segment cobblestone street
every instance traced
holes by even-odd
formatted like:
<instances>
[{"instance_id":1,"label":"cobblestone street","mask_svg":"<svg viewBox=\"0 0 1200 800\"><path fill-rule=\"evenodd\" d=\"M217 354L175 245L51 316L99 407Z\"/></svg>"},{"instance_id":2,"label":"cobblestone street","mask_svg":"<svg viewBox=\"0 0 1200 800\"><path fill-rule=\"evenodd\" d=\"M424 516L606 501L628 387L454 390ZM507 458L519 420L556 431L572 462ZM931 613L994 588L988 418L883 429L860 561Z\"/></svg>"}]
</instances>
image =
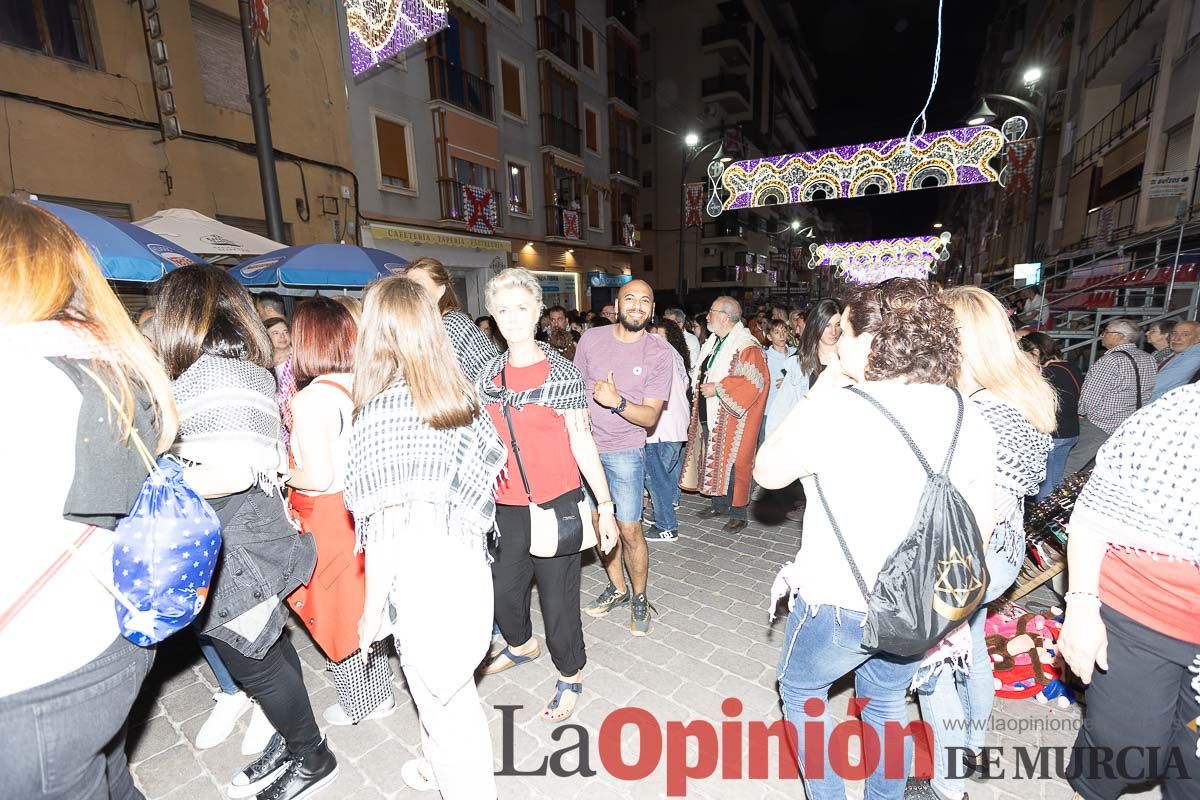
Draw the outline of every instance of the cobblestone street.
<instances>
[{"instance_id":1,"label":"cobblestone street","mask_svg":"<svg viewBox=\"0 0 1200 800\"><path fill-rule=\"evenodd\" d=\"M700 521L694 516L708 501L685 495L680 513L681 535L677 544L651 546L650 599L658 611L650 637L631 637L626 610L601 619L584 618L589 663L584 673L585 693L572 720L587 730L591 777L519 776L498 778L500 798L600 799L666 797L666 744L657 770L641 781L620 781L601 767L597 739L602 721L613 710L630 705L648 710L664 728L668 721L727 720L720 707L724 698L737 697L745 707L737 719L775 721L781 715L774 674L787 614L769 624L765 606L777 567L794 556L799 544L800 524L783 518L778 509L770 521L756 520L738 536L719 530L724 520ZM250 760L239 752L241 733L250 715L244 715L236 735L212 750L198 751L190 744L212 707L213 678L189 641L179 641L164 649L135 709L130 734L130 754L134 775L148 798L178 800L221 797L228 778ZM415 712L396 663L398 711L389 718L349 727L324 726L341 766L340 777L319 796L353 800L419 796L401 783L399 765L417 754L419 737ZM512 716L512 758L519 770L532 771L554 752L577 745L579 731L564 730L553 740L556 728L536 719L553 686L553 670L548 653L534 663L480 680L479 689L489 715L498 769L504 756L500 706L520 706ZM1070 746L1078 721L1078 707L1063 710L1028 701L998 700L989 745L1003 747L1007 778L968 786L971 798L1068 800L1072 793L1063 780L1014 780L1012 747ZM687 798L803 798L801 781L780 779L772 756L769 779L722 780L720 763L712 778L687 782ZM337 699L322 658L303 630L292 625L291 634L305 664L305 678L317 715ZM593 561L583 569L584 602L603 589L603 570ZM843 680L830 703L835 714L844 719L852 685ZM625 762L637 761L637 735L625 727ZM849 796L862 798L863 783L849 783ZM563 759L568 770L578 762L578 750ZM1154 788L1135 797L1147 800L1161 796ZM535 599L535 636L543 630ZM1015 733L1022 721L1032 730Z\"/></svg>"}]
</instances>

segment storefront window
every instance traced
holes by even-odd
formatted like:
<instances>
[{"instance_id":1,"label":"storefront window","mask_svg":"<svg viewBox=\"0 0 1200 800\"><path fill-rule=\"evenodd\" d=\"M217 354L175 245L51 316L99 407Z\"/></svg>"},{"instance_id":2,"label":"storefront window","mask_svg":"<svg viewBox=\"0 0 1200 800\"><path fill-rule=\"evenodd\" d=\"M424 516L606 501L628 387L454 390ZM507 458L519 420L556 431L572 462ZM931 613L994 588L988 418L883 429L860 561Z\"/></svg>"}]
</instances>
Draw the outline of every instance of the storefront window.
<instances>
[{"instance_id":1,"label":"storefront window","mask_svg":"<svg viewBox=\"0 0 1200 800\"><path fill-rule=\"evenodd\" d=\"M543 292L543 304L547 307L560 305L569 310L578 310L577 300L577 282L578 276L572 273L544 272L534 272Z\"/></svg>"}]
</instances>

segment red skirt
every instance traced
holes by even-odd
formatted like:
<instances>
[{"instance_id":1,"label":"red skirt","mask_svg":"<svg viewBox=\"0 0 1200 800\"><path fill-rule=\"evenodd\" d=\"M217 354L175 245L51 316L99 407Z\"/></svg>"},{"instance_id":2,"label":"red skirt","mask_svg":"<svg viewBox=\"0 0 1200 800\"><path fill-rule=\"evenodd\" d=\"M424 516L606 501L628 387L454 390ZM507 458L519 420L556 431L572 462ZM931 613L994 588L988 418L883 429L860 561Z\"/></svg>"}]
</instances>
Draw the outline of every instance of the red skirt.
<instances>
[{"instance_id":1,"label":"red skirt","mask_svg":"<svg viewBox=\"0 0 1200 800\"><path fill-rule=\"evenodd\" d=\"M363 554L354 554L355 534L353 517L345 506L342 493L312 496L293 491L290 495L290 501L304 531L314 536L318 560L308 586L302 586L288 596L287 601L327 657L334 662L342 661L358 650L358 624L363 612L365 596L365 563Z\"/></svg>"}]
</instances>

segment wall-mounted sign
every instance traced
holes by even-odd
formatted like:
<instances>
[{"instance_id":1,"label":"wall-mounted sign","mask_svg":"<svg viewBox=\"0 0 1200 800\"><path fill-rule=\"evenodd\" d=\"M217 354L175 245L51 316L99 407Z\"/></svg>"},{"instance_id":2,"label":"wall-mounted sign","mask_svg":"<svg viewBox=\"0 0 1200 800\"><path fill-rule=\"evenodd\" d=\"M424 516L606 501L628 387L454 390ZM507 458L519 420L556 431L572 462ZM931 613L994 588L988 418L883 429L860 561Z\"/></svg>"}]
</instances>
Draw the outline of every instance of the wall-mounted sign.
<instances>
[{"instance_id":1,"label":"wall-mounted sign","mask_svg":"<svg viewBox=\"0 0 1200 800\"><path fill-rule=\"evenodd\" d=\"M1150 198L1174 197L1187 195L1191 190L1191 182L1192 176L1190 171L1171 171L1152 174L1149 179L1147 195Z\"/></svg>"},{"instance_id":2,"label":"wall-mounted sign","mask_svg":"<svg viewBox=\"0 0 1200 800\"><path fill-rule=\"evenodd\" d=\"M587 273L589 285L595 288L603 288L607 287L612 288L619 287L633 280L632 275L624 274L611 274L593 271Z\"/></svg>"}]
</instances>

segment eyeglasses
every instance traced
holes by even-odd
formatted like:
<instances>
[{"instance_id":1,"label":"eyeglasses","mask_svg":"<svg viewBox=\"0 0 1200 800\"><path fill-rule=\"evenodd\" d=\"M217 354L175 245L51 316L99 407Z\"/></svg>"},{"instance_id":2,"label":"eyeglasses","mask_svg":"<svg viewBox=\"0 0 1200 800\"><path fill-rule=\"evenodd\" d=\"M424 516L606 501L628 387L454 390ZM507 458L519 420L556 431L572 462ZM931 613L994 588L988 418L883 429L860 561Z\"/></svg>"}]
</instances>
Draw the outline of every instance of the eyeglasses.
<instances>
[{"instance_id":1,"label":"eyeglasses","mask_svg":"<svg viewBox=\"0 0 1200 800\"><path fill-rule=\"evenodd\" d=\"M728 313L722 309L714 308L710 308L707 314L710 315L718 313L727 315L728 317Z\"/></svg>"}]
</instances>

